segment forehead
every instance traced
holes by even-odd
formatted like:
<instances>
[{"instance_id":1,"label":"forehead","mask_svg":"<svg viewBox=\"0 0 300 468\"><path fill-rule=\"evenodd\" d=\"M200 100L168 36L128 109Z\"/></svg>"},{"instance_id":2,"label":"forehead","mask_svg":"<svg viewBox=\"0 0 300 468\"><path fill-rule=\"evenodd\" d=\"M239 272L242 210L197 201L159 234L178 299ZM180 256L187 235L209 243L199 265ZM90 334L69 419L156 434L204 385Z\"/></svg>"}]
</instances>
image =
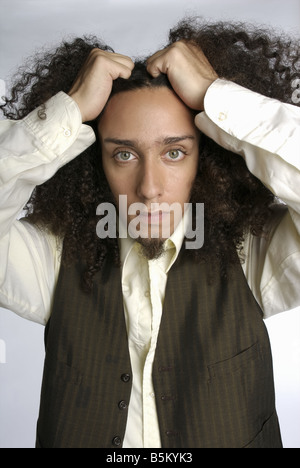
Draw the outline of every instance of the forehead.
<instances>
[{"instance_id":1,"label":"forehead","mask_svg":"<svg viewBox=\"0 0 300 468\"><path fill-rule=\"evenodd\" d=\"M194 123L194 114L178 97L173 91L165 87L159 88L145 88L137 90L118 93L110 99L99 121L98 129L100 136L120 137L133 138L140 134L143 138L164 136L167 134L188 133L186 132L197 134L197 130Z\"/></svg>"}]
</instances>

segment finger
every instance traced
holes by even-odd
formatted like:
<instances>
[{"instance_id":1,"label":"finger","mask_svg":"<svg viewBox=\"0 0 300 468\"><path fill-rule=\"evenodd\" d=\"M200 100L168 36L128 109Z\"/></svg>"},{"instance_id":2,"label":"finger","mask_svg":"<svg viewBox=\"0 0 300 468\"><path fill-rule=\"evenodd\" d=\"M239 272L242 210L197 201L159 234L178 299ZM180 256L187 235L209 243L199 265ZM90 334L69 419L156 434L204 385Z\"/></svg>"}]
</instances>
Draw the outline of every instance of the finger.
<instances>
[{"instance_id":1,"label":"finger","mask_svg":"<svg viewBox=\"0 0 300 468\"><path fill-rule=\"evenodd\" d=\"M114 80L118 78L128 79L131 75L134 66L128 66L128 64L124 65L123 63L119 62L117 62L115 68L111 74L111 75L113 79Z\"/></svg>"},{"instance_id":2,"label":"finger","mask_svg":"<svg viewBox=\"0 0 300 468\"><path fill-rule=\"evenodd\" d=\"M89 63L87 63L87 69L88 73L92 72L98 74L100 72L103 77L103 71L106 71L111 77L114 80L120 77L127 79L131 76L132 71L134 67L134 63L131 58L123 55L105 51L98 49L94 49L90 56Z\"/></svg>"},{"instance_id":3,"label":"finger","mask_svg":"<svg viewBox=\"0 0 300 468\"><path fill-rule=\"evenodd\" d=\"M147 62L147 63L151 63L152 62L162 55L168 50L165 48L166 49L162 49L154 53L152 56L148 57Z\"/></svg>"},{"instance_id":4,"label":"finger","mask_svg":"<svg viewBox=\"0 0 300 468\"><path fill-rule=\"evenodd\" d=\"M165 60L166 53L165 49L155 53L154 55L147 60L147 70L153 77L157 77L158 76L162 73L167 73L167 68Z\"/></svg>"},{"instance_id":5,"label":"finger","mask_svg":"<svg viewBox=\"0 0 300 468\"><path fill-rule=\"evenodd\" d=\"M114 62L119 63L127 67L132 70L134 67L134 63L130 57L125 55L120 54L108 51L104 51L100 49L94 48L91 52L89 56L89 60L92 62L95 60L99 58Z\"/></svg>"},{"instance_id":6,"label":"finger","mask_svg":"<svg viewBox=\"0 0 300 468\"><path fill-rule=\"evenodd\" d=\"M121 54L112 54L110 57L111 59L127 67L132 70L134 68L134 64L133 60L129 57Z\"/></svg>"},{"instance_id":7,"label":"finger","mask_svg":"<svg viewBox=\"0 0 300 468\"><path fill-rule=\"evenodd\" d=\"M155 60L162 55L166 53L169 48L169 47L165 48L164 48L157 51L152 55L148 57L147 62L151 62Z\"/></svg>"}]
</instances>

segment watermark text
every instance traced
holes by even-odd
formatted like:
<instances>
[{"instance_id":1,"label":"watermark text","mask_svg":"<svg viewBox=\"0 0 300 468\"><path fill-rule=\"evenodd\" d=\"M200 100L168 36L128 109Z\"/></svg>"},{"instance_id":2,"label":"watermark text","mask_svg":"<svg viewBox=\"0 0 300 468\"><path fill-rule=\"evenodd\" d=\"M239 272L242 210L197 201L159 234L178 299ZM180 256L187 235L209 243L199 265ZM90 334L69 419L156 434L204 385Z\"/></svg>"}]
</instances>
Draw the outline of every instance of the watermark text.
<instances>
[{"instance_id":1,"label":"watermark text","mask_svg":"<svg viewBox=\"0 0 300 468\"><path fill-rule=\"evenodd\" d=\"M115 205L111 203L101 203L97 208L96 214L101 217L96 228L97 235L100 239L111 238L126 238L129 236L134 239L140 238L163 239L169 238L184 216L184 233L186 240L185 245L186 249L200 249L204 243L204 203L198 203L194 205L185 202L183 208L180 203L175 202L171 204L165 202L161 203L152 203L149 209L144 203L133 203L128 206L126 195L119 195L118 214Z\"/></svg>"}]
</instances>

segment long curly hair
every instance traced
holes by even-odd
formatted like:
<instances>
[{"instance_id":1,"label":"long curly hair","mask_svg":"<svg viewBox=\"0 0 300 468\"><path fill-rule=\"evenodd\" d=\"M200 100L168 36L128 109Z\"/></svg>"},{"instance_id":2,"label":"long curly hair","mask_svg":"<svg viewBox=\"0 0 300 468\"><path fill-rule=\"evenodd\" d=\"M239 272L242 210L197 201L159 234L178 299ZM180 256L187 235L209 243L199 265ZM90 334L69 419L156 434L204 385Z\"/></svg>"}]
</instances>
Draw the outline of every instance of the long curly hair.
<instances>
[{"instance_id":1,"label":"long curly hair","mask_svg":"<svg viewBox=\"0 0 300 468\"><path fill-rule=\"evenodd\" d=\"M55 235L64 239L64 252L63 261L69 264L81 258L85 265L82 275L82 284L85 290L91 290L95 273L100 270L105 259L119 264L118 239L99 239L96 234L96 225L100 218L96 216L96 207L103 202L112 201L111 193L102 168L101 159L101 148L97 142L60 170L48 181L35 189L26 207L28 220L50 230ZM238 262L237 250L241 250L244 236L249 232L257 236L265 236L264 227L271 214L271 207L275 200L273 195L247 168L242 158L222 148L203 134L200 142L198 171L193 189L191 201L205 203L205 243L201 249L188 251L195 259L209 261L209 266L219 264L224 272L227 265ZM218 75L259 93L286 103L292 103L292 80L299 75L299 47L288 38L277 36L242 23L206 23L201 20L189 18L179 23L169 34L168 46L181 39L193 41L200 46ZM6 117L14 120L22 118L60 91L68 92L91 50L96 47L105 50L113 50L94 36L86 36L61 44L57 49L35 57L32 65L20 69L10 95L0 107ZM112 94L150 86L171 86L165 75L154 79L147 73L145 62L138 61L129 80L118 79L114 82ZM96 131L96 121L87 123Z\"/></svg>"}]
</instances>

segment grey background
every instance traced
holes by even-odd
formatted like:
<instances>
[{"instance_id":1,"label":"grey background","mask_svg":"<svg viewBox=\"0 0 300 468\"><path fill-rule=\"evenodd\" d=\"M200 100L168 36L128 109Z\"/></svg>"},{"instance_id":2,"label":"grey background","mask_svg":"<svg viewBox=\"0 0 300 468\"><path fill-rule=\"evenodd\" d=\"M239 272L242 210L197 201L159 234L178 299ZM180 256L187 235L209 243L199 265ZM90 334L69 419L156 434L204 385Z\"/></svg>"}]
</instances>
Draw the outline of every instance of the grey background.
<instances>
[{"instance_id":1,"label":"grey background","mask_svg":"<svg viewBox=\"0 0 300 468\"><path fill-rule=\"evenodd\" d=\"M101 38L118 52L134 57L148 55L163 46L166 41L168 29L186 14L195 14L210 20L233 20L244 21L267 26L299 37L300 27L300 0L117 0L0 0L0 95L4 92L4 81L9 86L10 77L15 70L29 56L45 47L57 46L62 39L92 33ZM43 327L21 319L8 311L0 309L0 448L29 448L34 446L36 420L38 412L40 388L44 355L43 342ZM300 308L267 320L266 324L269 331L273 350L278 409L285 448L300 448Z\"/></svg>"}]
</instances>

